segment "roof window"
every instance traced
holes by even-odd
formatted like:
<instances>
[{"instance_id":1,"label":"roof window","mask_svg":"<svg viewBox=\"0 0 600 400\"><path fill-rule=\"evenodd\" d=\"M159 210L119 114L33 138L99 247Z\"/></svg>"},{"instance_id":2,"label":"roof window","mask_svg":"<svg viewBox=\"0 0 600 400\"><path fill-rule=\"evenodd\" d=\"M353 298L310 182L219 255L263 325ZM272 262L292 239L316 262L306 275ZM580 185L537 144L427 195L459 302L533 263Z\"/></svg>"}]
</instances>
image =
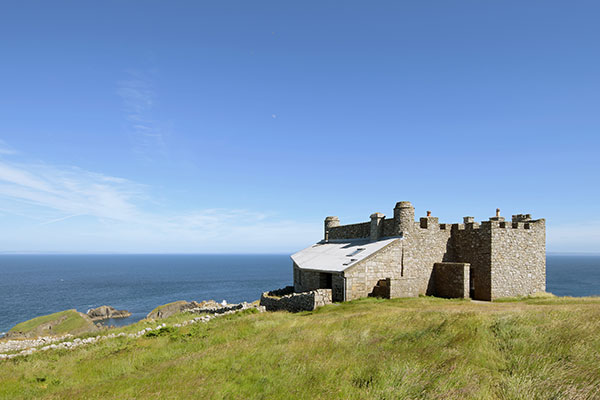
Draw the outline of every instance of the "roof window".
<instances>
[{"instance_id":1,"label":"roof window","mask_svg":"<svg viewBox=\"0 0 600 400\"><path fill-rule=\"evenodd\" d=\"M365 250L365 248L359 248L357 249L351 253L347 255L347 257L351 257Z\"/></svg>"}]
</instances>

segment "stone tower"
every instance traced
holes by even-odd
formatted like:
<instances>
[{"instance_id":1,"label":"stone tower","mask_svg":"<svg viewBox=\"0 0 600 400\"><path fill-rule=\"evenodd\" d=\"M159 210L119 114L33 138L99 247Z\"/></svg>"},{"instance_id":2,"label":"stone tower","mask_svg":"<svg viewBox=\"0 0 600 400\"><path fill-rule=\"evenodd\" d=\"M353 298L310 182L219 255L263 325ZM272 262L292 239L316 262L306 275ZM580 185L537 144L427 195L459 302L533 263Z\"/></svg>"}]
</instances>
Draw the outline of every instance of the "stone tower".
<instances>
[{"instance_id":1,"label":"stone tower","mask_svg":"<svg viewBox=\"0 0 600 400\"><path fill-rule=\"evenodd\" d=\"M407 233L413 230L415 226L415 210L410 201L402 201L397 203L394 209L394 235L400 235L403 233Z\"/></svg>"}]
</instances>

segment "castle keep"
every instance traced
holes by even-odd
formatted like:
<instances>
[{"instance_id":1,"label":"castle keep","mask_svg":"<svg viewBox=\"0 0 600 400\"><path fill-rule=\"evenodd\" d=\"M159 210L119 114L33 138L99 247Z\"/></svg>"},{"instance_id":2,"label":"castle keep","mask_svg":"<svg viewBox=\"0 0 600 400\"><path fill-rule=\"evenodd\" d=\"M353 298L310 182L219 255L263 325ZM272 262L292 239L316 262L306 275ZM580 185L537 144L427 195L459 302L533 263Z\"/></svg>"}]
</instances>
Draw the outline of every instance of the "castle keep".
<instances>
[{"instance_id":1,"label":"castle keep","mask_svg":"<svg viewBox=\"0 0 600 400\"><path fill-rule=\"evenodd\" d=\"M423 294L444 297L460 297L487 300L531 294L545 290L546 275L545 254L545 219L532 220L530 214L513 215L511 221L505 221L497 209L496 216L477 224L472 217L464 217L464 222L452 224L441 223L429 213L416 222L413 206L409 201L396 203L392 219L378 213L371 214L369 222L341 226L338 217L326 217L323 240L293 255L294 292L305 292L320 289L331 289L332 301L344 301L369 296L375 296L388 298L417 296Z\"/></svg>"}]
</instances>

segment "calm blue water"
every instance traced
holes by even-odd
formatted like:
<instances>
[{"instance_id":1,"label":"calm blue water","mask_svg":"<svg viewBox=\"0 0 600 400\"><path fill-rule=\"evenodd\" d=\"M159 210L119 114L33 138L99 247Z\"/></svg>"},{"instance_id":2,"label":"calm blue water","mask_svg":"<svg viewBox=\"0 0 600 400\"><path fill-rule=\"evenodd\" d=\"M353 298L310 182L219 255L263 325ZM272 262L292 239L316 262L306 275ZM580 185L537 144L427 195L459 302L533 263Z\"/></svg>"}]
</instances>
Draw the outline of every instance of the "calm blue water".
<instances>
[{"instance_id":1,"label":"calm blue water","mask_svg":"<svg viewBox=\"0 0 600 400\"><path fill-rule=\"evenodd\" d=\"M156 306L178 300L226 300L230 302L253 301L260 297L261 292L290 285L292 274L291 261L287 255L0 255L0 332L5 332L17 323L42 315L72 308L85 312L90 308L106 304L117 308L132 311L132 317L116 322L121 324L134 322L142 318ZM559 296L581 296L600 295L600 256L574 256L548 255L547 260L547 290Z\"/></svg>"},{"instance_id":2,"label":"calm blue water","mask_svg":"<svg viewBox=\"0 0 600 400\"><path fill-rule=\"evenodd\" d=\"M106 305L132 312L132 317L114 322L131 323L143 318L156 306L178 300L198 300L213 299L220 302L224 299L232 303L258 300L263 291L270 290L291 284L292 266L289 256L285 255L0 255L0 332L5 332L17 323L42 315L73 308L85 313L89 308Z\"/></svg>"}]
</instances>

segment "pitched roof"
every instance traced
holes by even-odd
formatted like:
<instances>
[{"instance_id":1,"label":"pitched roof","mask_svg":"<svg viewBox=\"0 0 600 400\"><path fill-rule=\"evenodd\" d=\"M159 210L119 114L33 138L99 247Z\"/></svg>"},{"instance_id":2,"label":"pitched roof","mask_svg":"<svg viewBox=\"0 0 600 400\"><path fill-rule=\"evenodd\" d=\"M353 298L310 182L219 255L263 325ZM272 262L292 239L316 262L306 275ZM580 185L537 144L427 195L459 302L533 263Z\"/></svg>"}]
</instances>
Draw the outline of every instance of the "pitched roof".
<instances>
[{"instance_id":1,"label":"pitched roof","mask_svg":"<svg viewBox=\"0 0 600 400\"><path fill-rule=\"evenodd\" d=\"M299 268L304 269L332 272L341 272L353 265L378 251L399 238L388 238L376 241L371 241L367 239L341 240L317 243L290 256Z\"/></svg>"}]
</instances>

